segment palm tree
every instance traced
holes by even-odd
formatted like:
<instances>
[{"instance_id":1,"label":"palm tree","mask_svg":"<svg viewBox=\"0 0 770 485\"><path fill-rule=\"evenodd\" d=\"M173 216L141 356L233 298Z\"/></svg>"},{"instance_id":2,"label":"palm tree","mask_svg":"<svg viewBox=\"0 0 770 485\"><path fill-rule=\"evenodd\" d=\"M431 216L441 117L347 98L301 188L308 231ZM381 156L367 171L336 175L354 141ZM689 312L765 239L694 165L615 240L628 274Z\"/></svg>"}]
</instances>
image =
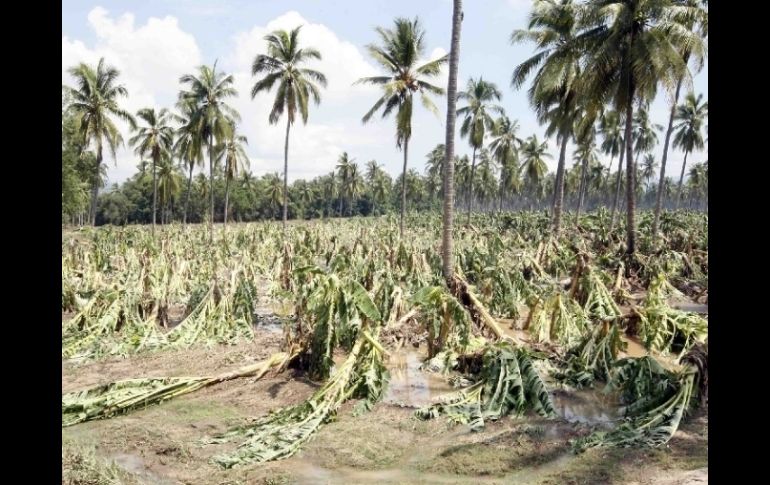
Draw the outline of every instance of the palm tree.
<instances>
[{"instance_id":1,"label":"palm tree","mask_svg":"<svg viewBox=\"0 0 770 485\"><path fill-rule=\"evenodd\" d=\"M116 83L120 72L113 67L106 64L102 57L95 68L83 63L69 69L68 73L75 79L76 88L63 85L63 92L71 99L66 109L75 115L81 142L79 146L81 153L90 145L95 144L96 158L94 169L94 175L91 191L90 224L95 225L98 190L98 176L103 159L103 145L105 141L114 161L116 154L116 148L123 144L123 139L111 117L116 117L128 122L132 129L136 125L133 117L119 106L118 98L127 97L128 93L124 86Z\"/></svg>"},{"instance_id":2,"label":"palm tree","mask_svg":"<svg viewBox=\"0 0 770 485\"><path fill-rule=\"evenodd\" d=\"M363 194L364 188L364 181L359 171L359 167L356 163L352 163L349 172L349 178L347 182L347 193L349 198L348 203L348 210L349 216L352 216L353 201L357 199Z\"/></svg>"},{"instance_id":3,"label":"palm tree","mask_svg":"<svg viewBox=\"0 0 770 485\"><path fill-rule=\"evenodd\" d=\"M652 151L658 142L657 132L662 131L663 127L661 125L650 122L647 105L638 109L634 116L633 125L633 130L634 152L636 156L648 153Z\"/></svg>"},{"instance_id":4,"label":"palm tree","mask_svg":"<svg viewBox=\"0 0 770 485\"><path fill-rule=\"evenodd\" d=\"M214 196L214 178L215 148L227 138L234 123L241 120L238 112L225 102L226 98L237 96L237 91L233 88L234 76L216 72L216 61L213 67L199 66L197 76L190 74L185 75L180 78L180 83L188 86L188 90L179 92L179 104L189 103L195 106L189 125L198 143L207 145L209 152L209 208L210 212L209 227L209 243L213 243L213 224L215 215Z\"/></svg>"},{"instance_id":5,"label":"palm tree","mask_svg":"<svg viewBox=\"0 0 770 485\"><path fill-rule=\"evenodd\" d=\"M250 94L253 100L260 91L270 91L278 82L275 100L269 116L269 124L276 124L286 110L287 120L284 151L283 230L285 235L288 210L288 152L290 127L295 121L298 109L304 125L308 121L308 101L311 96L316 105L320 104L321 98L318 85L324 87L328 84L325 75L319 71L299 66L312 59L322 60L321 54L317 49L308 47L300 48L298 37L301 25L290 31L281 30L275 31L264 38L267 42L267 55L260 54L255 59L252 66L252 75L265 74L254 85Z\"/></svg>"},{"instance_id":6,"label":"palm tree","mask_svg":"<svg viewBox=\"0 0 770 485\"><path fill-rule=\"evenodd\" d=\"M636 251L635 197L635 165L633 160L632 127L634 103L654 98L658 84L671 85L689 73L681 54L683 46L694 48L703 41L697 34L688 30L682 22L692 16L692 8L677 6L666 0L590 0L585 18L586 30L576 38L575 45L585 49L585 67L581 85L582 95L598 103L612 102L615 108L625 112L625 130L624 139L626 150L627 239L626 252L630 258Z\"/></svg>"},{"instance_id":7,"label":"palm tree","mask_svg":"<svg viewBox=\"0 0 770 485\"><path fill-rule=\"evenodd\" d=\"M578 20L578 6L571 0L538 0L534 5L527 30L515 30L510 38L512 42L532 41L536 43L539 52L518 66L514 71L511 85L516 88L520 87L532 71L538 68L529 91L529 98L537 113L539 121L548 123L546 137L556 134L557 142L561 146L556 175L553 209L553 222L554 234L558 235L560 230L564 188L564 178L567 143L571 137L575 120L579 112L577 105L580 100L578 84L581 75L580 57L584 52L574 42L579 27Z\"/></svg>"},{"instance_id":8,"label":"palm tree","mask_svg":"<svg viewBox=\"0 0 770 485\"><path fill-rule=\"evenodd\" d=\"M403 237L403 226L406 203L406 178L408 155L408 146L412 133L413 94L419 90L423 106L437 114L437 109L428 94L444 95L444 90L427 82L423 78L431 78L439 75L441 66L447 61L447 56L419 65L420 59L424 54L424 31L418 19L411 21L404 18L395 18L394 29L376 28L382 45L369 44L367 49L371 57L386 70L388 75L362 78L355 83L365 83L382 86L383 94L363 117L362 122L366 124L383 105L382 118L386 117L396 108L396 145L398 149L403 149L404 157L402 176L402 186L400 224L400 237Z\"/></svg>"},{"instance_id":9,"label":"palm tree","mask_svg":"<svg viewBox=\"0 0 770 485\"><path fill-rule=\"evenodd\" d=\"M601 117L599 125L599 132L602 136L603 140L601 146L602 152L610 156L610 164L608 167L608 177L611 170L613 158L619 155L619 161L613 201L612 206L610 228L614 227L617 210L619 204L621 181L622 169L625 150L623 150L624 142L622 130L622 115L616 110L606 111Z\"/></svg>"},{"instance_id":10,"label":"palm tree","mask_svg":"<svg viewBox=\"0 0 770 485\"><path fill-rule=\"evenodd\" d=\"M449 58L449 71L447 93L447 119L445 131L445 153L443 191L444 198L442 222L442 273L449 288L454 277L453 253L453 242L452 238L454 211L454 143L456 114L457 76L459 60L461 25L463 16L462 7L462 0L453 0L453 9L451 47Z\"/></svg>"},{"instance_id":11,"label":"palm tree","mask_svg":"<svg viewBox=\"0 0 770 485\"><path fill-rule=\"evenodd\" d=\"M490 144L492 155L500 167L499 210L502 210L503 197L506 190L516 190L518 187L518 173L519 169L518 164L518 152L519 148L523 142L517 135L519 127L517 120L510 120L507 116L503 115L496 120L492 133L492 140Z\"/></svg>"},{"instance_id":12,"label":"palm tree","mask_svg":"<svg viewBox=\"0 0 770 485\"><path fill-rule=\"evenodd\" d=\"M532 134L524 143L521 148L523 160L520 171L524 174L526 183L533 195L536 190L540 190L541 184L547 172L546 158L553 158L547 152L547 142L540 143L536 136Z\"/></svg>"},{"instance_id":13,"label":"palm tree","mask_svg":"<svg viewBox=\"0 0 770 485\"><path fill-rule=\"evenodd\" d=\"M179 174L171 161L171 153L167 152L161 159L158 165L158 184L157 188L158 196L162 210L161 214L166 214L166 216L161 218L162 221L168 222L170 213L170 206L172 202L176 197L181 187L180 178Z\"/></svg>"},{"instance_id":14,"label":"palm tree","mask_svg":"<svg viewBox=\"0 0 770 485\"><path fill-rule=\"evenodd\" d=\"M665 138L661 166L658 188L656 196L655 214L652 229L653 237L657 238L662 203L663 187L666 179L665 174L670 138L673 131L673 126L681 88L683 80L681 77L677 80L671 107L668 125ZM687 28L691 30L696 28L696 23L700 24L699 29L701 37L707 37L707 22L708 18L707 5L707 1L701 0L684 0L682 3L689 7L694 7L696 15L688 21L684 21ZM681 53L684 62L686 65L694 53L695 69L699 71L703 64L703 60L705 53L698 49L698 45L694 51L685 44L684 49Z\"/></svg>"},{"instance_id":15,"label":"palm tree","mask_svg":"<svg viewBox=\"0 0 770 485\"><path fill-rule=\"evenodd\" d=\"M274 217L276 209L281 206L282 203L286 204L286 199L285 192L286 186L282 183L280 175L278 173L274 173L265 176L267 183L268 190L267 191L268 200ZM283 222L285 228L285 218Z\"/></svg>"},{"instance_id":16,"label":"palm tree","mask_svg":"<svg viewBox=\"0 0 770 485\"><path fill-rule=\"evenodd\" d=\"M236 133L236 127L232 126L229 130L227 136L222 144L218 147L217 162L224 160L225 190L225 200L223 222L225 231L228 215L228 209L230 185L231 181L236 178L238 174L248 168L249 164L249 160L244 147L248 144L247 137Z\"/></svg>"},{"instance_id":17,"label":"palm tree","mask_svg":"<svg viewBox=\"0 0 770 485\"><path fill-rule=\"evenodd\" d=\"M334 198L339 194L339 187L334 170L331 173L324 177L322 182L323 192L323 197L327 200L328 204L327 211L327 217L331 216L332 210L332 202Z\"/></svg>"},{"instance_id":18,"label":"palm tree","mask_svg":"<svg viewBox=\"0 0 770 485\"><path fill-rule=\"evenodd\" d=\"M387 196L390 189L390 179L384 172L380 172L371 184L372 198L373 203L372 214L376 215L377 202L382 203Z\"/></svg>"},{"instance_id":19,"label":"palm tree","mask_svg":"<svg viewBox=\"0 0 770 485\"><path fill-rule=\"evenodd\" d=\"M467 198L468 196L468 189L470 184L471 176L470 160L467 154L465 155L455 157L455 184L458 188L458 192Z\"/></svg>"},{"instance_id":20,"label":"palm tree","mask_svg":"<svg viewBox=\"0 0 770 485\"><path fill-rule=\"evenodd\" d=\"M129 140L129 144L135 148L135 153L141 157L149 156L152 160L153 170L153 200L152 233L154 235L156 221L158 184L157 177L157 169L162 157L170 157L170 152L173 144L174 130L170 125L171 115L165 108L156 113L155 108L145 108L137 112L137 117L144 121L146 125L138 128L138 133Z\"/></svg>"},{"instance_id":21,"label":"palm tree","mask_svg":"<svg viewBox=\"0 0 770 485\"><path fill-rule=\"evenodd\" d=\"M195 105L188 102L184 102L177 105L182 113L175 116L176 120L181 125L177 132L177 139L173 149L176 154L184 164L188 170L187 188L183 213L183 224L186 224L190 198L193 170L195 166L203 166L204 162L202 147L202 141L191 122L195 115Z\"/></svg>"},{"instance_id":22,"label":"palm tree","mask_svg":"<svg viewBox=\"0 0 770 485\"><path fill-rule=\"evenodd\" d=\"M595 136L589 135L582 139L574 155L575 162L581 162L580 179L578 193L578 202L576 212L576 223L579 219L579 216L581 211L588 182L589 167L599 163L596 148Z\"/></svg>"},{"instance_id":23,"label":"palm tree","mask_svg":"<svg viewBox=\"0 0 770 485\"><path fill-rule=\"evenodd\" d=\"M369 186L369 189L372 196L372 215L375 215L376 204L379 199L375 192L376 192L384 198L384 177L382 176L384 173L381 165L375 160L370 160L366 165L366 180Z\"/></svg>"},{"instance_id":24,"label":"palm tree","mask_svg":"<svg viewBox=\"0 0 770 485\"><path fill-rule=\"evenodd\" d=\"M343 152L338 159L337 169L340 182L339 216L343 217L343 200L348 197L348 208L350 205L349 196L350 184L352 176L352 172L354 164L353 161L356 159L349 158L347 152Z\"/></svg>"},{"instance_id":25,"label":"palm tree","mask_svg":"<svg viewBox=\"0 0 770 485\"><path fill-rule=\"evenodd\" d=\"M658 168L658 164L654 156L650 153L645 155L642 164L641 178L645 181L645 185L649 187L650 183L654 176Z\"/></svg>"},{"instance_id":26,"label":"palm tree","mask_svg":"<svg viewBox=\"0 0 770 485\"><path fill-rule=\"evenodd\" d=\"M465 91L458 93L458 100L466 101L467 105L457 110L457 114L465 117L460 129L460 137L467 137L472 148L471 170L467 211L467 220L466 224L470 224L470 213L472 209L473 191L473 184L475 173L476 151L482 149L485 135L495 129L495 119L490 115L490 111L503 115L505 110L499 105L491 103L495 100L500 100L502 95L495 84L479 78L477 81L470 77Z\"/></svg>"},{"instance_id":27,"label":"palm tree","mask_svg":"<svg viewBox=\"0 0 770 485\"><path fill-rule=\"evenodd\" d=\"M445 159L445 144L439 144L426 155L426 175L428 190L430 194L435 194L437 198L442 197L443 173L443 167Z\"/></svg>"},{"instance_id":28,"label":"palm tree","mask_svg":"<svg viewBox=\"0 0 770 485\"><path fill-rule=\"evenodd\" d=\"M700 94L696 97L693 93L689 93L682 105L678 106L675 118L678 122L674 128L676 132L674 136L673 145L674 148L681 148L685 154L678 186L676 208L679 208L681 196L683 180L688 154L697 149L702 149L704 145L702 130L703 125L708 114L708 102L701 102L704 95Z\"/></svg>"}]
</instances>

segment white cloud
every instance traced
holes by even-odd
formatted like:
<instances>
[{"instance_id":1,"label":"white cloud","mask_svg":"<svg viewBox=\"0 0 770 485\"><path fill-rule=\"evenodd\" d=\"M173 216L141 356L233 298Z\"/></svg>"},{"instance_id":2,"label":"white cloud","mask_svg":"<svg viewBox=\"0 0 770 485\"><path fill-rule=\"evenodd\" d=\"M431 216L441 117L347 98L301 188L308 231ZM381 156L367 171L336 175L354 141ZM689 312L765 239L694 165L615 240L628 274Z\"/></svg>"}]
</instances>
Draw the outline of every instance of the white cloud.
<instances>
[{"instance_id":1,"label":"white cloud","mask_svg":"<svg viewBox=\"0 0 770 485\"><path fill-rule=\"evenodd\" d=\"M181 29L176 18L169 16L161 18L150 17L143 26L134 26L134 15L126 13L118 18L110 17L109 12L101 7L94 7L87 16L88 24L97 36L96 45L89 47L79 40L62 37L62 84L71 84L67 69L81 62L96 64L101 57L105 57L105 62L121 71L120 82L127 88L129 96L121 101L123 108L133 113L144 107L170 106L175 101L179 77L185 73L190 72L201 63L201 54L194 37ZM107 161L110 181L122 180L135 171L136 158L128 147L117 152L117 168L111 161ZM124 139L128 139L128 126L120 123Z\"/></svg>"}]
</instances>

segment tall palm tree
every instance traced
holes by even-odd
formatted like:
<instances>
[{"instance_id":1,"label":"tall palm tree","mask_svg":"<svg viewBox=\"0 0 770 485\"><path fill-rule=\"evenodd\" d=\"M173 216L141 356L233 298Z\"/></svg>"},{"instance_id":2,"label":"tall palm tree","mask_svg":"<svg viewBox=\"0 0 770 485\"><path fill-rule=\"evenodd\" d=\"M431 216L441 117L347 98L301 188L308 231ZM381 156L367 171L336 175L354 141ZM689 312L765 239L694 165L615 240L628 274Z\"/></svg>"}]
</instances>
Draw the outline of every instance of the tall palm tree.
<instances>
[{"instance_id":1,"label":"tall palm tree","mask_svg":"<svg viewBox=\"0 0 770 485\"><path fill-rule=\"evenodd\" d=\"M637 156L651 152L654 149L658 142L657 132L662 131L663 127L662 125L651 123L647 106L642 106L635 112L633 123L633 132L634 152Z\"/></svg>"},{"instance_id":2,"label":"tall palm tree","mask_svg":"<svg viewBox=\"0 0 770 485\"><path fill-rule=\"evenodd\" d=\"M413 20L402 18L395 18L393 30L377 27L376 31L380 38L381 45L369 44L367 49L371 57L386 71L388 75L362 78L355 83L366 83L381 86L384 93L363 117L362 122L366 124L383 105L382 118L386 117L396 108L396 147L403 150L404 158L402 178L401 210L399 228L403 238L403 226L406 203L406 177L408 157L408 146L412 133L413 94L419 91L423 106L434 113L439 112L428 94L443 95L444 90L427 82L423 78L432 78L438 75L442 66L447 60L447 56L419 65L425 51L424 38L425 32L417 18Z\"/></svg>"},{"instance_id":3,"label":"tall palm tree","mask_svg":"<svg viewBox=\"0 0 770 485\"><path fill-rule=\"evenodd\" d=\"M678 122L674 128L675 132L673 143L673 148L681 148L685 154L678 186L676 208L678 208L681 200L682 185L687 161L688 154L697 149L701 149L705 146L702 131L705 120L708 115L708 102L701 102L703 98L702 93L696 97L694 93L689 93L686 97L684 103L677 107L675 119Z\"/></svg>"},{"instance_id":4,"label":"tall palm tree","mask_svg":"<svg viewBox=\"0 0 770 485\"><path fill-rule=\"evenodd\" d=\"M580 178L578 193L578 202L576 212L576 221L578 221L583 204L586 190L587 191L589 167L599 163L596 147L595 137L590 135L583 138L579 144L574 156L575 161L581 163Z\"/></svg>"},{"instance_id":5,"label":"tall palm tree","mask_svg":"<svg viewBox=\"0 0 770 485\"><path fill-rule=\"evenodd\" d=\"M649 187L651 180L653 179L658 167L658 163L655 158L653 154L647 153L643 159L642 164L641 176L644 181L645 185Z\"/></svg>"},{"instance_id":6,"label":"tall palm tree","mask_svg":"<svg viewBox=\"0 0 770 485\"><path fill-rule=\"evenodd\" d=\"M285 192L286 186L282 182L280 175L278 173L274 173L265 176L267 183L267 196L269 204L272 210L273 218L277 208L286 203L286 197ZM283 223L285 224L285 219Z\"/></svg>"},{"instance_id":7,"label":"tall palm tree","mask_svg":"<svg viewBox=\"0 0 770 485\"><path fill-rule=\"evenodd\" d=\"M445 158L445 144L439 144L426 155L426 172L427 186L429 193L434 194L438 198L442 197L443 175L443 169Z\"/></svg>"},{"instance_id":8,"label":"tall palm tree","mask_svg":"<svg viewBox=\"0 0 770 485\"><path fill-rule=\"evenodd\" d=\"M507 190L515 190L518 186L518 166L519 148L523 142L517 135L519 127L517 120L510 120L507 116L503 115L495 121L492 133L492 139L490 143L490 148L492 151L492 155L500 166L499 209L501 212L504 194Z\"/></svg>"},{"instance_id":9,"label":"tall palm tree","mask_svg":"<svg viewBox=\"0 0 770 485\"><path fill-rule=\"evenodd\" d=\"M449 60L449 69L447 93L447 120L445 130L445 153L443 191L444 199L442 221L442 272L448 286L450 285L454 275L453 254L453 242L452 237L454 213L454 159L455 155L454 144L456 114L457 76L459 60L461 25L463 16L462 7L462 0L453 0L452 33Z\"/></svg>"},{"instance_id":10,"label":"tall palm tree","mask_svg":"<svg viewBox=\"0 0 770 485\"><path fill-rule=\"evenodd\" d=\"M81 153L93 144L96 151L94 174L91 190L90 220L91 226L95 225L98 190L98 176L103 159L103 146L105 142L113 159L115 159L117 147L123 144L123 139L112 119L113 117L127 121L132 129L135 125L134 118L119 106L118 99L129 95L123 84L116 84L120 71L106 64L102 57L95 68L84 63L70 68L67 72L74 78L76 89L65 85L62 90L70 100L66 109L75 115L78 132L81 141L79 145Z\"/></svg>"},{"instance_id":11,"label":"tall palm tree","mask_svg":"<svg viewBox=\"0 0 770 485\"><path fill-rule=\"evenodd\" d=\"M383 199L385 194L384 179L384 174L382 166L375 160L370 160L366 165L366 180L369 186L369 190L372 196L372 215L375 215L376 206L378 201L383 200L377 196L382 196Z\"/></svg>"},{"instance_id":12,"label":"tall palm tree","mask_svg":"<svg viewBox=\"0 0 770 485\"><path fill-rule=\"evenodd\" d=\"M165 108L156 113L155 108L145 108L137 112L137 117L145 122L145 126L140 126L136 135L129 140L129 144L135 148L135 153L141 157L149 156L152 161L153 173L153 201L152 232L154 236L156 220L158 183L157 178L157 169L162 157L169 157L173 145L174 129L170 126L171 115Z\"/></svg>"},{"instance_id":13,"label":"tall palm tree","mask_svg":"<svg viewBox=\"0 0 770 485\"><path fill-rule=\"evenodd\" d=\"M533 70L537 70L528 94L531 103L536 110L539 121L548 123L546 136L556 135L557 141L560 145L560 152L556 175L553 209L553 229L557 236L560 230L564 190L564 178L567 143L572 136L573 127L578 113L578 104L580 97L578 82L581 75L580 56L584 53L574 41L579 29L578 16L579 6L571 0L537 0L532 10L527 30L515 30L510 38L512 42L532 41L536 43L538 52L518 66L514 71L512 79L512 87L519 88Z\"/></svg>"},{"instance_id":14,"label":"tall palm tree","mask_svg":"<svg viewBox=\"0 0 770 485\"><path fill-rule=\"evenodd\" d=\"M458 93L458 100L466 101L466 106L458 109L457 114L465 117L460 129L460 137L467 137L472 148L471 170L467 206L467 219L466 224L470 224L470 214L472 209L473 193L473 184L475 173L476 151L483 149L484 136L495 129L495 120L489 112L494 112L500 115L504 115L504 109L499 105L491 103L495 100L499 101L502 96L497 86L493 83L485 81L480 77L477 81L470 77L465 91Z\"/></svg>"},{"instance_id":15,"label":"tall palm tree","mask_svg":"<svg viewBox=\"0 0 770 485\"><path fill-rule=\"evenodd\" d=\"M267 53L256 56L252 66L252 76L264 74L254 85L250 94L253 100L260 91L270 91L277 82L276 96L269 117L269 124L276 124L285 111L287 115L287 119L284 150L283 229L285 235L288 210L288 154L290 129L296 118L298 110L304 125L308 121L308 101L311 96L316 105L320 104L321 99L319 87L326 87L327 83L325 75L319 71L300 66L311 60L322 60L322 55L317 49L310 47L301 48L298 39L301 25L290 31L280 30L267 35L264 39L267 43Z\"/></svg>"},{"instance_id":16,"label":"tall palm tree","mask_svg":"<svg viewBox=\"0 0 770 485\"><path fill-rule=\"evenodd\" d=\"M180 111L175 117L180 126L177 130L177 138L173 150L188 170L187 188L183 212L183 224L186 224L189 205L193 172L195 166L203 166L204 162L202 146L202 139L197 135L195 127L191 123L195 115L196 106L193 103L187 102L177 104Z\"/></svg>"},{"instance_id":17,"label":"tall palm tree","mask_svg":"<svg viewBox=\"0 0 770 485\"><path fill-rule=\"evenodd\" d=\"M348 203L348 215L352 216L353 201L359 198L363 194L364 188L364 181L359 170L358 164L352 163L349 173L349 178L347 182L347 193L349 198Z\"/></svg>"},{"instance_id":18,"label":"tall palm tree","mask_svg":"<svg viewBox=\"0 0 770 485\"><path fill-rule=\"evenodd\" d=\"M467 154L460 156L456 156L454 161L455 169L455 180L454 185L456 185L460 194L467 198L468 196L471 177L470 159Z\"/></svg>"},{"instance_id":19,"label":"tall palm tree","mask_svg":"<svg viewBox=\"0 0 770 485\"><path fill-rule=\"evenodd\" d=\"M246 136L237 134L236 127L232 126L229 130L228 134L222 144L218 146L217 162L224 161L225 189L225 200L223 222L225 231L228 216L228 212L230 185L231 181L237 177L239 173L247 169L249 165L249 159L244 148L248 143Z\"/></svg>"},{"instance_id":20,"label":"tall palm tree","mask_svg":"<svg viewBox=\"0 0 770 485\"><path fill-rule=\"evenodd\" d=\"M611 170L612 164L614 157L619 155L619 161L615 186L614 196L612 204L610 228L614 227L617 210L619 203L623 160L625 155L621 113L615 110L606 111L600 118L599 132L602 136L601 148L604 154L610 155L610 164L608 167L608 178Z\"/></svg>"},{"instance_id":21,"label":"tall palm tree","mask_svg":"<svg viewBox=\"0 0 770 485\"><path fill-rule=\"evenodd\" d=\"M324 177L322 181L323 193L324 198L326 199L328 204L326 216L330 217L332 213L332 202L335 197L339 194L339 184L337 180L336 175L333 170L331 173Z\"/></svg>"},{"instance_id":22,"label":"tall palm tree","mask_svg":"<svg viewBox=\"0 0 770 485\"><path fill-rule=\"evenodd\" d=\"M675 5L670 0L589 0L585 17L586 29L576 39L575 45L585 48L585 68L581 83L581 92L586 98L603 103L610 100L615 108L625 112L626 184L626 229L627 235L626 253L630 258L636 250L635 193L635 166L633 158L632 127L635 102L653 99L659 84L670 86L689 73L680 53L685 45L696 48L703 43L699 35L687 29L683 22L692 15L692 8Z\"/></svg>"},{"instance_id":23,"label":"tall palm tree","mask_svg":"<svg viewBox=\"0 0 770 485\"><path fill-rule=\"evenodd\" d=\"M521 148L522 157L523 159L520 170L524 174L525 182L533 195L536 191L540 191L542 182L547 174L547 166L545 162L545 158L553 158L547 152L547 142L540 142L537 138L535 134L526 139Z\"/></svg>"},{"instance_id":24,"label":"tall palm tree","mask_svg":"<svg viewBox=\"0 0 770 485\"><path fill-rule=\"evenodd\" d=\"M208 147L209 155L209 209L210 213L209 226L209 243L213 243L213 224L215 215L214 194L214 178L215 148L227 138L234 123L241 120L238 112L224 101L228 98L237 96L237 90L233 87L234 81L234 76L216 72L216 61L213 67L199 66L197 75L189 74L183 75L180 79L181 84L186 85L188 89L180 92L179 97L179 104L189 103L195 106L189 125L194 134L198 139L198 143L204 144Z\"/></svg>"},{"instance_id":25,"label":"tall palm tree","mask_svg":"<svg viewBox=\"0 0 770 485\"><path fill-rule=\"evenodd\" d=\"M178 194L181 187L180 176L172 162L170 152L166 152L159 162L158 167L158 184L157 189L159 202L162 208L161 213L167 215L160 218L166 224L170 218L170 208L171 204Z\"/></svg>"},{"instance_id":26,"label":"tall palm tree","mask_svg":"<svg viewBox=\"0 0 770 485\"><path fill-rule=\"evenodd\" d=\"M372 214L376 215L377 204L383 202L387 196L390 190L390 179L384 172L380 172L371 183L372 199L373 203Z\"/></svg>"},{"instance_id":27,"label":"tall palm tree","mask_svg":"<svg viewBox=\"0 0 770 485\"><path fill-rule=\"evenodd\" d=\"M668 125L665 138L656 200L655 212L652 231L654 238L657 238L663 195L663 189L666 178L665 173L670 140L673 130L674 121L683 79L681 77L677 80L671 107ZM703 0L680 0L683 4L694 9L697 15L688 20L682 21L689 30L697 30L702 37L706 39L708 32L707 24L708 18L707 1ZM693 51L690 47L685 44L681 53L684 63L687 64L693 55L695 70L699 71L702 67L705 53L697 48Z\"/></svg>"},{"instance_id":28,"label":"tall palm tree","mask_svg":"<svg viewBox=\"0 0 770 485\"><path fill-rule=\"evenodd\" d=\"M355 158L350 158L347 152L343 152L338 159L337 167L338 173L338 178L340 182L339 216L343 217L343 203L344 199L348 198L348 208L350 205L349 194L354 162Z\"/></svg>"}]
</instances>

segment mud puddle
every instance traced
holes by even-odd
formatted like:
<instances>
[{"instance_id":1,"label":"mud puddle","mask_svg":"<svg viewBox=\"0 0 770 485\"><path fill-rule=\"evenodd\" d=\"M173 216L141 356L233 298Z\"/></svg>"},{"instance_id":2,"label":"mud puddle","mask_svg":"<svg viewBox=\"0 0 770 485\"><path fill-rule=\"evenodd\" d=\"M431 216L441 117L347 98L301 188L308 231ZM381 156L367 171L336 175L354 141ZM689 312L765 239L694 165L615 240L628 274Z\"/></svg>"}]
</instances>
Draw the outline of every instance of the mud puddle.
<instances>
[{"instance_id":1,"label":"mud puddle","mask_svg":"<svg viewBox=\"0 0 770 485\"><path fill-rule=\"evenodd\" d=\"M610 427L621 417L617 402L611 396L607 396L596 390L587 389L571 391L556 390L552 391L552 398L555 409L558 415L568 422L589 425L596 425Z\"/></svg>"},{"instance_id":2,"label":"mud puddle","mask_svg":"<svg viewBox=\"0 0 770 485\"><path fill-rule=\"evenodd\" d=\"M173 482L166 480L149 469L142 457L135 454L125 453L117 453L109 456L108 458L121 468L131 474L142 484L151 485L171 485Z\"/></svg>"},{"instance_id":3,"label":"mud puddle","mask_svg":"<svg viewBox=\"0 0 770 485\"><path fill-rule=\"evenodd\" d=\"M420 369L425 355L417 350L404 349L392 354L387 364L390 375L390 380L383 400L387 403L410 407L421 407L435 402L439 396L455 390L447 381L447 377L437 373L424 372Z\"/></svg>"}]
</instances>

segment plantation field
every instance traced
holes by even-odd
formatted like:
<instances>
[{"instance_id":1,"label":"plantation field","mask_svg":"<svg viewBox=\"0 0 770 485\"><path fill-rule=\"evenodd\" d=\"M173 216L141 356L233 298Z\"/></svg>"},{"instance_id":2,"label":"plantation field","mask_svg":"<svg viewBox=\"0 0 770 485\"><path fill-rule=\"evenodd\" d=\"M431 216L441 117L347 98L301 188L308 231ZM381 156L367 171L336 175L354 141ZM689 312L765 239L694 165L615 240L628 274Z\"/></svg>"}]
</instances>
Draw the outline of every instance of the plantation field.
<instances>
[{"instance_id":1,"label":"plantation field","mask_svg":"<svg viewBox=\"0 0 770 485\"><path fill-rule=\"evenodd\" d=\"M639 213L638 253L625 257L623 222L611 226L608 212L601 211L570 219L558 240L550 238L549 218L538 212L472 216L470 226L455 231L456 277L448 286L441 275L440 242L441 220L436 216L408 216L402 241L395 217L340 219L290 224L284 239L280 224L266 223L217 225L210 241L207 225L159 226L154 237L143 227L67 230L62 236L62 454L65 483L288 483L468 483L586 484L601 483L678 484L707 482L708 421L707 414L708 256L707 215L685 212L663 214L660 239L650 238L651 214Z\"/></svg>"}]
</instances>

